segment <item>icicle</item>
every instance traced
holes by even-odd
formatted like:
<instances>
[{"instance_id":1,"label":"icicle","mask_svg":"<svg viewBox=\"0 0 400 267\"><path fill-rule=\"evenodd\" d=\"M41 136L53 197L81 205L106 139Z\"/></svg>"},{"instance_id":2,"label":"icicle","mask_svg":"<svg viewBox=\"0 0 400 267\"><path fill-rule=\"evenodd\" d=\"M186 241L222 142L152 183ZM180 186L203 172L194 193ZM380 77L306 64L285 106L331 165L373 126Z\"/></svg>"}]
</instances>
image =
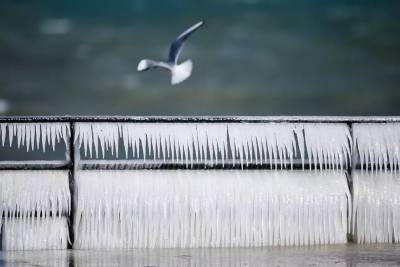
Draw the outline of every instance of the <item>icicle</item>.
<instances>
[{"instance_id":1,"label":"icicle","mask_svg":"<svg viewBox=\"0 0 400 267\"><path fill-rule=\"evenodd\" d=\"M373 169L383 171L389 170L392 172L400 169L400 123L357 123L353 125L354 146L357 151L359 160L361 164L361 168L368 170L369 167L373 172Z\"/></svg>"},{"instance_id":2,"label":"icicle","mask_svg":"<svg viewBox=\"0 0 400 267\"><path fill-rule=\"evenodd\" d=\"M55 145L60 142L59 137L57 140L57 132L61 133L63 130L66 134L69 125L65 123L31 123L0 123L1 139L1 143L3 147L5 144L7 131L8 133L8 138L9 146L11 147L13 143L14 137L16 137L17 148L20 148L26 146L26 151L32 151L41 149L44 153L47 145L46 140L48 140L48 142L55 150ZM69 144L68 136L64 135L63 134L63 140L66 146ZM49 131L55 134L50 140L50 135Z\"/></svg>"},{"instance_id":3,"label":"icicle","mask_svg":"<svg viewBox=\"0 0 400 267\"><path fill-rule=\"evenodd\" d=\"M172 161L176 162L180 161L192 165L195 156L198 161L198 153L207 161L207 151L210 151L210 160L213 162L219 159L218 150L225 161L226 160L227 140L227 128L226 124L211 123L200 123L196 124L184 123L122 123L118 124L112 123L77 123L77 134L83 142L79 142L79 148L84 144L88 144L89 148L94 145L97 152L95 140L99 140L102 150L107 151L109 143L112 153L117 151L119 137L122 138L126 157L128 157L129 148L133 150L133 156L138 158L140 149L143 153L143 159L146 160L151 154L154 160L160 159L162 151L163 159L171 157ZM90 138L90 132L94 137L92 141ZM192 150L195 146L195 151Z\"/></svg>"},{"instance_id":4,"label":"icicle","mask_svg":"<svg viewBox=\"0 0 400 267\"><path fill-rule=\"evenodd\" d=\"M66 249L68 242L68 226L66 218L35 218L27 220L16 218L6 219L3 226L4 230L2 234L2 248L5 250L27 250L60 249ZM59 262L57 262L56 266L59 266Z\"/></svg>"},{"instance_id":5,"label":"icicle","mask_svg":"<svg viewBox=\"0 0 400 267\"><path fill-rule=\"evenodd\" d=\"M282 167L285 163L284 152L287 148L294 149L293 143L295 143L295 135L294 130L297 126L297 124L283 123L230 123L228 126L228 131L230 140L230 144L233 154L233 160L235 160L238 156L242 162L243 156L247 163L252 160L253 153L258 153L257 161L259 160L264 163L275 164L275 168L277 168L279 162ZM264 147L264 152L263 154L256 149L257 143L261 139ZM288 153L295 153L293 150ZM239 155L235 152L239 150Z\"/></svg>"},{"instance_id":6,"label":"icicle","mask_svg":"<svg viewBox=\"0 0 400 267\"><path fill-rule=\"evenodd\" d=\"M175 248L210 247L298 246L303 245L347 243L347 214L351 212L350 196L345 175L337 172L324 171L319 173L298 171L232 171L228 170L198 171L193 170L113 171L80 171L76 172L77 200L74 229L75 239L74 247L78 249L107 248Z\"/></svg>"},{"instance_id":7,"label":"icicle","mask_svg":"<svg viewBox=\"0 0 400 267\"><path fill-rule=\"evenodd\" d=\"M400 174L380 172L376 173L363 173L359 171L355 171L352 176L353 182L353 201L352 224L351 229L354 237L358 243L400 243L400 238Z\"/></svg>"},{"instance_id":8,"label":"icicle","mask_svg":"<svg viewBox=\"0 0 400 267\"><path fill-rule=\"evenodd\" d=\"M30 171L20 170L5 171L0 171L0 203L2 203L2 208L5 213L17 214L34 213L39 208L48 211L52 211L57 214L67 213L70 208L70 196L68 175L68 171L44 171L34 170Z\"/></svg>"},{"instance_id":9,"label":"icicle","mask_svg":"<svg viewBox=\"0 0 400 267\"><path fill-rule=\"evenodd\" d=\"M7 128L8 124L4 123L1 123L0 125L1 137L1 141L3 148L5 145L6 136L7 132Z\"/></svg>"},{"instance_id":10,"label":"icicle","mask_svg":"<svg viewBox=\"0 0 400 267\"><path fill-rule=\"evenodd\" d=\"M316 168L324 169L324 166L329 167L329 163L328 156L333 153L337 153L337 156L334 161L334 169L343 169L347 163L344 159L350 158L351 153L350 148L351 142L349 129L346 124L332 123L328 124L318 123L303 123L305 146L306 146L309 159L312 158Z\"/></svg>"}]
</instances>

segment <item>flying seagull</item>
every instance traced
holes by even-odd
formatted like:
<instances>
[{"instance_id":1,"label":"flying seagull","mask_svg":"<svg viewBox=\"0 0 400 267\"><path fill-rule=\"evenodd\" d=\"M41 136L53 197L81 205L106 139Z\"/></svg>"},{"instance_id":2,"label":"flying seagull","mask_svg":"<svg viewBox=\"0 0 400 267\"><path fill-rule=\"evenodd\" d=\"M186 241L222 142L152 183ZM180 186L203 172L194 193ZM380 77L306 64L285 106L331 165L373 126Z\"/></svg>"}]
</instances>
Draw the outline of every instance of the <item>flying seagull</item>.
<instances>
[{"instance_id":1,"label":"flying seagull","mask_svg":"<svg viewBox=\"0 0 400 267\"><path fill-rule=\"evenodd\" d=\"M204 21L200 21L189 28L178 36L176 40L171 44L169 52L169 56L167 61L156 61L148 59L144 59L139 62L137 69L139 71L144 71L155 68L162 68L167 70L171 72L171 84L174 85L179 83L187 79L191 75L193 64L191 60L187 60L179 65L178 63L178 59L182 49L185 42L191 34L204 24Z\"/></svg>"}]
</instances>

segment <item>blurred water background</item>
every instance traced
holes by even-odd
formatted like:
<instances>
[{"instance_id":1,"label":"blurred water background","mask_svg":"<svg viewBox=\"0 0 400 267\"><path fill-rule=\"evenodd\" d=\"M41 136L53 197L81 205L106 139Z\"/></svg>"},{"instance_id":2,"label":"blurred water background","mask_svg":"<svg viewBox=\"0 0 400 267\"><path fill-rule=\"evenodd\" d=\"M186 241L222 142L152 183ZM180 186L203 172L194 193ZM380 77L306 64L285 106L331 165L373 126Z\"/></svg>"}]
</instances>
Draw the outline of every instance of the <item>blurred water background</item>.
<instances>
[{"instance_id":1,"label":"blurred water background","mask_svg":"<svg viewBox=\"0 0 400 267\"><path fill-rule=\"evenodd\" d=\"M400 115L400 1L316 0L299 1L277 0L209 0L195 1L173 0L76 0L62 1L0 0L0 115L49 115L70 114L93 115L339 115ZM191 58L195 63L192 77L180 85L171 87L168 73L162 71L136 72L137 63L142 58L165 59L171 42L182 30L201 19L206 19L206 26L194 34L184 48L181 60Z\"/></svg>"}]
</instances>

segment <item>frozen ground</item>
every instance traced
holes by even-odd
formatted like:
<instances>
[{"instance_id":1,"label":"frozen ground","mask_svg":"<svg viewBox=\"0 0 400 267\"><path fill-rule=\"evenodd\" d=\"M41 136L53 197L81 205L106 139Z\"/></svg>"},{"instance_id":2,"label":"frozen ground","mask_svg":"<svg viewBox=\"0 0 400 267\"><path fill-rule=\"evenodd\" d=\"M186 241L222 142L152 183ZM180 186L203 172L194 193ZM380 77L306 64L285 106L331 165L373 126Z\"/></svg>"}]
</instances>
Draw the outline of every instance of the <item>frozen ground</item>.
<instances>
[{"instance_id":1,"label":"frozen ground","mask_svg":"<svg viewBox=\"0 0 400 267\"><path fill-rule=\"evenodd\" d=\"M89 251L81 250L73 251L69 250L53 251L36 251L0 252L0 266L334 266L400 266L400 245L376 245L370 246L348 245L335 246L312 247L306 248L292 248L222 249L174 249L152 250L103 250Z\"/></svg>"}]
</instances>

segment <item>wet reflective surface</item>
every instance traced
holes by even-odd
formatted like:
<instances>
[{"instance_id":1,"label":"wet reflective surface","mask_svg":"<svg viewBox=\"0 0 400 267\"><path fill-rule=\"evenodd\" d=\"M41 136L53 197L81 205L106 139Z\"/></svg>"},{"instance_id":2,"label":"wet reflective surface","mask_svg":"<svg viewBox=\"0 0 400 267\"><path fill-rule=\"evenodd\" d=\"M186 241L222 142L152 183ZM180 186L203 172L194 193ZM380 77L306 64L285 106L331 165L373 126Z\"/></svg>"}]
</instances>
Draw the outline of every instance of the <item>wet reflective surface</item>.
<instances>
[{"instance_id":1,"label":"wet reflective surface","mask_svg":"<svg viewBox=\"0 0 400 267\"><path fill-rule=\"evenodd\" d=\"M0 252L0 266L396 266L400 265L400 245L376 245L364 246L349 244L349 245L297 248L261 248L211 249L177 249L127 250L80 250L74 251L70 250L56 251L30 251Z\"/></svg>"}]
</instances>

